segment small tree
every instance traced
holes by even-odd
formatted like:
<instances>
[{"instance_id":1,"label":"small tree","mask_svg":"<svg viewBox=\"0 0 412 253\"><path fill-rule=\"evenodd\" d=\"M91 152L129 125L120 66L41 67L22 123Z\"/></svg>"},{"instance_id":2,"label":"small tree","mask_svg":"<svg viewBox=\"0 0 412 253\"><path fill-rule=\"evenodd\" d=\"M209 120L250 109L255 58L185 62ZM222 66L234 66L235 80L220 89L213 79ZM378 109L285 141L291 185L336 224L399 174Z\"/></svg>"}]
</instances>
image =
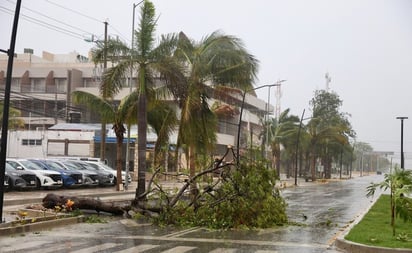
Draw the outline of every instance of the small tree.
<instances>
[{"instance_id":1,"label":"small tree","mask_svg":"<svg viewBox=\"0 0 412 253\"><path fill-rule=\"evenodd\" d=\"M384 190L390 189L390 196L391 220L391 224L393 231L393 236L395 236L395 220L397 215L405 221L409 221L412 222L412 199L405 196L412 192L412 171L408 170L400 169L396 167L393 172L385 175L385 179L380 183L371 183L367 188L367 196L369 197L374 195L377 188Z\"/></svg>"}]
</instances>

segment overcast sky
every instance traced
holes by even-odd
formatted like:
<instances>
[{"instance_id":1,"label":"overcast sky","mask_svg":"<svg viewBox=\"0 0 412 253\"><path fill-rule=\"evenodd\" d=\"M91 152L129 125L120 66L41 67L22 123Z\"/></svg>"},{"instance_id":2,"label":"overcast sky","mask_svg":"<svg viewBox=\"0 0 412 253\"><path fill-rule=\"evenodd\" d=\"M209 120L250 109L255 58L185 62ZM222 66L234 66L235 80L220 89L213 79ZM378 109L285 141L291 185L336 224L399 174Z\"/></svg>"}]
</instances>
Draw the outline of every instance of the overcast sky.
<instances>
[{"instance_id":1,"label":"overcast sky","mask_svg":"<svg viewBox=\"0 0 412 253\"><path fill-rule=\"evenodd\" d=\"M325 73L328 72L332 79L329 86L343 101L342 111L350 114L353 127L357 133L356 141L368 142L376 151L394 151L396 160L400 158L401 123L395 117L404 116L411 118L404 121L404 146L406 167L412 167L412 0L256 0L252 1L230 0L153 0L158 18L157 35L182 31L197 41L214 31L219 30L242 39L246 48L261 62L256 86L271 84L284 79L281 89L282 95L280 100L281 110L290 108L292 113L300 117L305 108L305 116L310 116L309 102L317 89L326 89ZM43 50L53 53L67 53L75 51L85 56L93 45L82 40L93 34L102 39L104 34L103 20L109 22L109 34L130 43L131 37L133 10L133 1L85 0L23 0L17 38L16 53L22 53L24 48L34 48L34 54L40 56ZM9 49L13 16L9 10L14 12L15 0L0 0L0 49ZM257 91L260 98L267 100L267 89L261 89ZM275 89L271 88L270 103L275 106ZM140 7L136 7L136 27L140 17ZM46 29L44 22L53 26ZM62 27L67 32L61 33Z\"/></svg>"}]
</instances>

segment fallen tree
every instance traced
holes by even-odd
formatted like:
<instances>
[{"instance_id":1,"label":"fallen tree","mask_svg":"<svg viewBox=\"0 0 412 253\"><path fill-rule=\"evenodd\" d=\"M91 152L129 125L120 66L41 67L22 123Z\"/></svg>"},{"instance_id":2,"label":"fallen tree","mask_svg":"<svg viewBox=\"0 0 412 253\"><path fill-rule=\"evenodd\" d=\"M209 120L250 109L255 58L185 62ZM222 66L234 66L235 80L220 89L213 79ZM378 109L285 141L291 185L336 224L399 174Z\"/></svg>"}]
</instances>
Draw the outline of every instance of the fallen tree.
<instances>
[{"instance_id":1,"label":"fallen tree","mask_svg":"<svg viewBox=\"0 0 412 253\"><path fill-rule=\"evenodd\" d=\"M225 157L233 149L229 149L221 159L216 159L206 169L187 179L180 188L172 189L165 189L159 182L159 177L170 176L178 177L183 174L173 174L164 173L160 167L155 171L148 184L147 191L137 198L144 201L131 200L130 205L119 205L115 203L105 202L91 198L81 198L70 196L60 196L53 194L48 194L43 200L43 206L47 208L58 206L67 210L84 209L107 212L116 215L130 215L132 211L151 218L155 224L169 224L191 226L203 226L215 228L254 227L270 227L287 222L286 209L286 204L275 186L277 178L277 171L267 168L267 164L261 161L251 160L239 164L223 162ZM194 192L192 186L196 186Z\"/></svg>"},{"instance_id":2,"label":"fallen tree","mask_svg":"<svg viewBox=\"0 0 412 253\"><path fill-rule=\"evenodd\" d=\"M70 211L78 209L93 210L97 212L105 212L110 213L116 215L122 215L126 211L130 209L130 206L119 206L112 202L105 202L95 199L89 197L81 198L83 197L67 196L58 195L50 193L43 198L42 203L43 207L50 209L59 209L67 211Z\"/></svg>"}]
</instances>

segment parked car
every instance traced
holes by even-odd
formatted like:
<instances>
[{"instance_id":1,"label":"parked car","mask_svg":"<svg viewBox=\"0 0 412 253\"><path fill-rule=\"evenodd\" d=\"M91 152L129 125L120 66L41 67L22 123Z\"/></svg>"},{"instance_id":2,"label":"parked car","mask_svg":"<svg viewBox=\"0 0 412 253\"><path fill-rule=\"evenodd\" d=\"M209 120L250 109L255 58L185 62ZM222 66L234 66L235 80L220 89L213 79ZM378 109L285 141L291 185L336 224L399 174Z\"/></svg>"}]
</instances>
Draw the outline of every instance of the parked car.
<instances>
[{"instance_id":1,"label":"parked car","mask_svg":"<svg viewBox=\"0 0 412 253\"><path fill-rule=\"evenodd\" d=\"M9 164L7 162L5 165L5 172L6 172L9 179L8 182L8 189L11 190L17 190L32 189L37 188L37 183L36 176L33 172L20 169L16 169Z\"/></svg>"},{"instance_id":2,"label":"parked car","mask_svg":"<svg viewBox=\"0 0 412 253\"><path fill-rule=\"evenodd\" d=\"M81 173L83 178L83 186L95 186L99 185L99 177L97 173L93 171L83 170L79 170L77 166L76 165L71 163L64 159L48 159L48 161L52 161L57 165L67 170L69 170Z\"/></svg>"},{"instance_id":3,"label":"parked car","mask_svg":"<svg viewBox=\"0 0 412 253\"><path fill-rule=\"evenodd\" d=\"M114 177L114 181L116 184L117 180L117 171L109 166L99 161L84 161L87 163L91 166L97 169L105 171L111 173ZM125 171L123 171L121 172L122 176L122 182L124 185L125 181L126 175ZM131 183L131 177L132 176L128 175L128 182Z\"/></svg>"},{"instance_id":4,"label":"parked car","mask_svg":"<svg viewBox=\"0 0 412 253\"><path fill-rule=\"evenodd\" d=\"M62 178L63 183L63 187L78 187L82 185L83 183L83 177L82 173L75 171L66 169L58 165L53 161L44 159L28 159L32 162L38 165L44 169L47 170L55 171L60 173Z\"/></svg>"},{"instance_id":5,"label":"parked car","mask_svg":"<svg viewBox=\"0 0 412 253\"><path fill-rule=\"evenodd\" d=\"M96 172L98 174L99 184L101 186L113 186L115 183L113 174L102 169L94 167L87 163L82 161L72 160L68 160L66 161L74 165L80 170L84 170Z\"/></svg>"},{"instance_id":6,"label":"parked car","mask_svg":"<svg viewBox=\"0 0 412 253\"><path fill-rule=\"evenodd\" d=\"M36 176L37 186L39 188L43 187L46 188L58 188L63 186L62 178L59 172L47 170L45 170L36 164L26 159L6 159L6 162L16 169L19 170L25 170L33 172Z\"/></svg>"}]
</instances>

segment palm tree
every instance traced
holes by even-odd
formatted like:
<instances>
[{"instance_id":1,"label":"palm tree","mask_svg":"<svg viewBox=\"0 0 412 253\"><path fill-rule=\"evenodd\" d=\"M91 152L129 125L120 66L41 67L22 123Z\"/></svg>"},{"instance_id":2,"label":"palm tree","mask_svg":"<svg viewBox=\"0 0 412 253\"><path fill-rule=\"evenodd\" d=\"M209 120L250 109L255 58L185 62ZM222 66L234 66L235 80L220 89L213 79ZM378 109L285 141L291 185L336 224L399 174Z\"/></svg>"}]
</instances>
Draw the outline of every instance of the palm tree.
<instances>
[{"instance_id":1,"label":"palm tree","mask_svg":"<svg viewBox=\"0 0 412 253\"><path fill-rule=\"evenodd\" d=\"M377 188L384 190L390 189L390 193L391 223L393 235L394 237L396 233L395 230L396 229L395 222L396 215L398 215L406 221L412 221L412 213L411 206L412 202L411 198L405 197L412 192L412 170L407 170L396 168L390 174L386 174L383 182L377 183L371 183L367 188L367 196L373 196L375 193Z\"/></svg>"},{"instance_id":2,"label":"palm tree","mask_svg":"<svg viewBox=\"0 0 412 253\"><path fill-rule=\"evenodd\" d=\"M321 157L326 164L326 173L330 164L330 151L333 147L337 145L340 147L349 143L349 136L346 134L351 131L350 127L346 124L323 124L322 118L312 118L307 125L307 133L310 139L308 148L310 149L311 163L312 161L311 168L312 181L316 180L316 160ZM333 121L332 119L329 123Z\"/></svg>"},{"instance_id":3,"label":"palm tree","mask_svg":"<svg viewBox=\"0 0 412 253\"><path fill-rule=\"evenodd\" d=\"M271 147L273 161L272 161L279 176L280 171L281 157L281 145L285 148L292 148L294 143L296 143L296 138L299 127L299 118L293 115L289 115L290 109L287 109L280 114L278 119L273 117L269 122L268 129L267 127L262 135L264 139L268 137L268 142Z\"/></svg>"},{"instance_id":4,"label":"palm tree","mask_svg":"<svg viewBox=\"0 0 412 253\"><path fill-rule=\"evenodd\" d=\"M154 151L155 162L157 162L157 166L160 158L161 148L169 143L169 139L172 132L175 130L178 123L177 117L174 109L164 100L156 99L156 94L159 90L149 90L148 95L148 110L147 115L148 123L153 129L157 136ZM126 117L128 119L135 119L134 115L136 115L138 110L138 92L133 92L126 98L122 104L125 108L129 108ZM135 122L129 122L130 123L137 123Z\"/></svg>"},{"instance_id":5,"label":"palm tree","mask_svg":"<svg viewBox=\"0 0 412 253\"><path fill-rule=\"evenodd\" d=\"M107 122L113 122L113 129L116 135L117 143L117 148L116 165L117 175L116 190L119 191L122 183L122 178L121 174L122 168L122 154L121 150L122 150L123 135L126 131L123 125L124 119L121 106L113 106L113 103L109 101L101 96L96 96L90 93L81 91L73 91L72 94L72 98L74 103L87 105L90 109L100 115L102 121Z\"/></svg>"},{"instance_id":6,"label":"palm tree","mask_svg":"<svg viewBox=\"0 0 412 253\"><path fill-rule=\"evenodd\" d=\"M96 96L90 93L81 91L74 91L72 95L74 103L86 105L93 111L99 114L104 121L113 123L112 129L114 130L116 137L117 144L116 147L116 165L117 175L116 190L120 190L120 184L122 184L122 178L121 174L122 168L122 146L126 129L123 124L132 124L136 123L136 118L132 115L136 115L138 100L138 95L136 91L123 98L118 106L108 101L100 96ZM152 103L148 105L149 123L155 130L158 136L155 148L158 152L160 146L164 145L164 143L168 141L170 133L175 127L177 121L173 110L166 104L164 102L151 99Z\"/></svg>"},{"instance_id":7,"label":"palm tree","mask_svg":"<svg viewBox=\"0 0 412 253\"><path fill-rule=\"evenodd\" d=\"M178 83L182 76L181 66L174 61L172 56L177 40L176 36L172 35L168 35L162 36L161 40L157 46L155 46L155 31L157 19L155 16L155 9L153 4L149 1L145 0L141 7L141 13L140 24L134 34L136 38L133 47L134 51L126 50L124 45L117 48L122 48L119 52L129 52L128 57L123 57L121 53L116 57L116 64L105 73L103 82L110 84L114 90L119 89L132 68L136 73L137 78L136 87L138 99L137 123L138 125L138 182L135 199L140 201L146 190L145 181L146 165L147 127L147 94L148 90L154 87L156 78L164 79L166 83Z\"/></svg>"},{"instance_id":8,"label":"palm tree","mask_svg":"<svg viewBox=\"0 0 412 253\"><path fill-rule=\"evenodd\" d=\"M214 148L216 138L217 120L216 116L212 111L208 103L212 90L210 86L218 87L223 86L232 87L240 89L250 89L256 76L258 61L251 55L247 51L243 46L241 40L233 36L225 35L217 31L205 37L199 42L191 41L182 31L179 35L179 43L176 51L175 56L186 68L185 73L185 80L181 83L172 83L169 87L176 99L181 110L180 117L180 125L178 139L178 146L184 145L188 147L186 151L189 161L190 177L195 176L195 154L204 153Z\"/></svg>"}]
</instances>

